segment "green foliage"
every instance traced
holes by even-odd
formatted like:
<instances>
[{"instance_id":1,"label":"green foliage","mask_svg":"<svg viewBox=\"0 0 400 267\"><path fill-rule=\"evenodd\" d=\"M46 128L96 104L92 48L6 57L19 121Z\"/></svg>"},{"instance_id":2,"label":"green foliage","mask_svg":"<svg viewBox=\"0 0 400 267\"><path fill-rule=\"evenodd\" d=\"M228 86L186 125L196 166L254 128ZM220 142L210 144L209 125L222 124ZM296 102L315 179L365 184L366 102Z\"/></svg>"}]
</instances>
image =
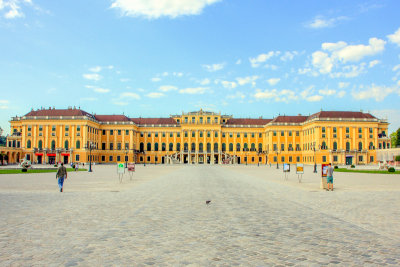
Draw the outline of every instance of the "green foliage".
<instances>
[{"instance_id":1,"label":"green foliage","mask_svg":"<svg viewBox=\"0 0 400 267\"><path fill-rule=\"evenodd\" d=\"M4 136L0 136L0 146L6 146L6 137Z\"/></svg>"},{"instance_id":2,"label":"green foliage","mask_svg":"<svg viewBox=\"0 0 400 267\"><path fill-rule=\"evenodd\" d=\"M400 147L400 127L397 131L396 142L395 144L397 145L394 147Z\"/></svg>"},{"instance_id":3,"label":"green foliage","mask_svg":"<svg viewBox=\"0 0 400 267\"><path fill-rule=\"evenodd\" d=\"M360 173L377 174L400 174L400 171L390 172L389 172L386 170L365 170L353 169L355 170L344 168L339 168L334 170L336 171L334 172L343 172L356 173Z\"/></svg>"},{"instance_id":4,"label":"green foliage","mask_svg":"<svg viewBox=\"0 0 400 267\"><path fill-rule=\"evenodd\" d=\"M355 168L355 165L351 165L351 168Z\"/></svg>"},{"instance_id":5,"label":"green foliage","mask_svg":"<svg viewBox=\"0 0 400 267\"><path fill-rule=\"evenodd\" d=\"M390 167L389 169L388 167L388 172L395 172L395 168L394 167Z\"/></svg>"},{"instance_id":6,"label":"green foliage","mask_svg":"<svg viewBox=\"0 0 400 267\"><path fill-rule=\"evenodd\" d=\"M334 166L334 169L338 169L338 166Z\"/></svg>"},{"instance_id":7,"label":"green foliage","mask_svg":"<svg viewBox=\"0 0 400 267\"><path fill-rule=\"evenodd\" d=\"M397 132L394 132L390 134L391 143L391 147L394 148L396 147L397 137Z\"/></svg>"},{"instance_id":8,"label":"green foliage","mask_svg":"<svg viewBox=\"0 0 400 267\"><path fill-rule=\"evenodd\" d=\"M21 171L23 172L27 172L27 169L26 168L22 168Z\"/></svg>"},{"instance_id":9,"label":"green foliage","mask_svg":"<svg viewBox=\"0 0 400 267\"><path fill-rule=\"evenodd\" d=\"M395 161L400 161L400 155L398 155L395 157Z\"/></svg>"}]
</instances>

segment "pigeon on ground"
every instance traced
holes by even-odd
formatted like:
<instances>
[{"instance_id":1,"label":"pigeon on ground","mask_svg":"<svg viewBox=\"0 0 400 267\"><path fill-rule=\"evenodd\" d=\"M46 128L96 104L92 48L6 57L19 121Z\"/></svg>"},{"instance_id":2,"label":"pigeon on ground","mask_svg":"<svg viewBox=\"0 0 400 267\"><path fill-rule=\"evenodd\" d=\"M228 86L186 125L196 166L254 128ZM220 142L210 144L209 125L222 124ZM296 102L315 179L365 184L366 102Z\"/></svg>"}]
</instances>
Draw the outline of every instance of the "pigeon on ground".
<instances>
[{"instance_id":1,"label":"pigeon on ground","mask_svg":"<svg viewBox=\"0 0 400 267\"><path fill-rule=\"evenodd\" d=\"M206 203L206 205L209 205L211 202L211 200L207 200Z\"/></svg>"}]
</instances>

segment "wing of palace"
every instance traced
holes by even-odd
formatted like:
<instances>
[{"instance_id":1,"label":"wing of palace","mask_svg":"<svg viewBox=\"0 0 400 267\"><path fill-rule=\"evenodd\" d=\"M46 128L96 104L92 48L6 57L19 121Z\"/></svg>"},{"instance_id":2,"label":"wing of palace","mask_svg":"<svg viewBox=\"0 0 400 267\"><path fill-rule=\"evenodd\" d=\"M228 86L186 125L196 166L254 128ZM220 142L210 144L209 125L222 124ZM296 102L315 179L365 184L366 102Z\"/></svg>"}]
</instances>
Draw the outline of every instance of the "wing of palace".
<instances>
[{"instance_id":1,"label":"wing of palace","mask_svg":"<svg viewBox=\"0 0 400 267\"><path fill-rule=\"evenodd\" d=\"M99 115L91 114L80 109L71 107L67 109L57 109L53 108L33 110L23 116L17 116L10 119L11 134L7 136L7 147L0 147L3 162L14 163L27 159L35 163L76 162L90 162L102 163L129 162L159 164L175 163L200 164L240 164L301 163L309 164L329 162L336 164L363 164L376 163L376 150L390 148L390 140L388 136L388 121L377 118L368 113L348 111L321 111L308 116L278 116L272 119L256 118L234 118L228 115L200 110L171 116L167 118L130 118L124 115Z\"/></svg>"}]
</instances>

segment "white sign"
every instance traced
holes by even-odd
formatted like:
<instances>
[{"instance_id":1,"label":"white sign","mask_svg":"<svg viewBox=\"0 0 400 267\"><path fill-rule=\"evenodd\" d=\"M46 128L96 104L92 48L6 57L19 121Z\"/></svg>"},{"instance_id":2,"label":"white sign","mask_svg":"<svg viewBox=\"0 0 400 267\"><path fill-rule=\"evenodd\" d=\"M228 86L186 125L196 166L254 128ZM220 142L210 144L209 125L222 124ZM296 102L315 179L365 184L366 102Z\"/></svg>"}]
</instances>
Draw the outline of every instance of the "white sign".
<instances>
[{"instance_id":1,"label":"white sign","mask_svg":"<svg viewBox=\"0 0 400 267\"><path fill-rule=\"evenodd\" d=\"M124 163L120 162L118 163L117 164L117 173L120 174L124 174L125 172L125 170Z\"/></svg>"},{"instance_id":2,"label":"white sign","mask_svg":"<svg viewBox=\"0 0 400 267\"><path fill-rule=\"evenodd\" d=\"M300 163L297 163L296 166L296 173L299 174L304 174L304 164Z\"/></svg>"},{"instance_id":3,"label":"white sign","mask_svg":"<svg viewBox=\"0 0 400 267\"><path fill-rule=\"evenodd\" d=\"M290 172L290 164L284 163L283 167L283 171L286 172Z\"/></svg>"}]
</instances>

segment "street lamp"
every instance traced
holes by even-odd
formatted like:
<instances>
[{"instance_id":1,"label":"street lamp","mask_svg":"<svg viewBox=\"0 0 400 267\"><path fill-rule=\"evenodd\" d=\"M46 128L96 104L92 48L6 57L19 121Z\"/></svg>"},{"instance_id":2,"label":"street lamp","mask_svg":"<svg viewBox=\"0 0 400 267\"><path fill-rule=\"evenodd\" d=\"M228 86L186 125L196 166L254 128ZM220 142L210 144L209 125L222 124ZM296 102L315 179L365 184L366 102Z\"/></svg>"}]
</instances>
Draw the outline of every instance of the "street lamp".
<instances>
[{"instance_id":1,"label":"street lamp","mask_svg":"<svg viewBox=\"0 0 400 267\"><path fill-rule=\"evenodd\" d=\"M143 151L144 161L144 168L146 165L146 160L145 151Z\"/></svg>"},{"instance_id":2,"label":"street lamp","mask_svg":"<svg viewBox=\"0 0 400 267\"><path fill-rule=\"evenodd\" d=\"M86 149L89 148L90 155L89 156L89 168L88 172L92 172L92 167L91 169L92 163L92 159L91 155L92 157L91 151L96 148L96 146L94 142L90 141L90 143L88 145L90 146L86 147Z\"/></svg>"},{"instance_id":3,"label":"street lamp","mask_svg":"<svg viewBox=\"0 0 400 267\"><path fill-rule=\"evenodd\" d=\"M275 150L275 151L277 155L277 167L275 168L279 169L279 163L278 165L279 159L279 150Z\"/></svg>"},{"instance_id":4,"label":"street lamp","mask_svg":"<svg viewBox=\"0 0 400 267\"><path fill-rule=\"evenodd\" d=\"M316 150L315 143L313 144L314 158L314 173L317 173L317 169L316 158Z\"/></svg>"},{"instance_id":5,"label":"street lamp","mask_svg":"<svg viewBox=\"0 0 400 267\"><path fill-rule=\"evenodd\" d=\"M125 150L125 168L127 168L127 160L128 150Z\"/></svg>"}]
</instances>

